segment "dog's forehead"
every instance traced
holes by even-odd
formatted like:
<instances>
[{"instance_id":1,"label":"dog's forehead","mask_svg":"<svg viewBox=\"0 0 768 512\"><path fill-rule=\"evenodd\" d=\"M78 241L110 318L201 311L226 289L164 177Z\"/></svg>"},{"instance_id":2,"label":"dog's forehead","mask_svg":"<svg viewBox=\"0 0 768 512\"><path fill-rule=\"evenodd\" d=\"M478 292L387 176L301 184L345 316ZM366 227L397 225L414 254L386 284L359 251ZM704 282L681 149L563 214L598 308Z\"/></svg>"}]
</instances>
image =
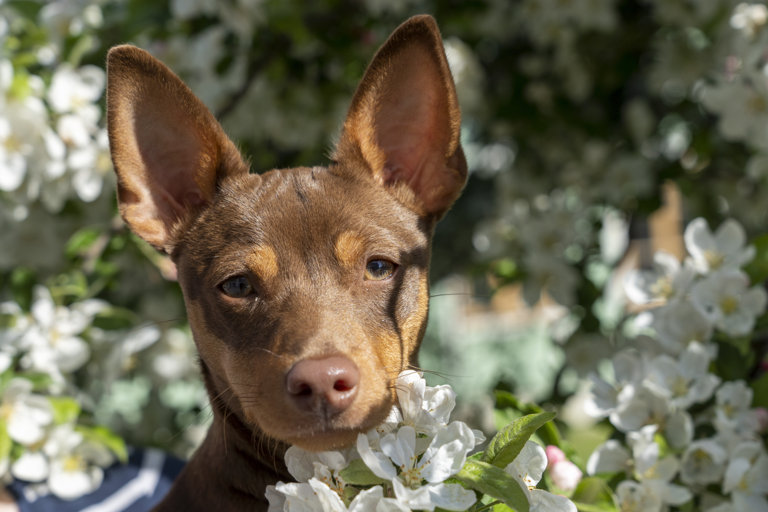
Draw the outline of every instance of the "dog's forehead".
<instances>
[{"instance_id":1,"label":"dog's forehead","mask_svg":"<svg viewBox=\"0 0 768 512\"><path fill-rule=\"evenodd\" d=\"M218 243L213 245L230 244L252 247L263 256L260 260L268 262L276 252L282 259L290 253L304 255L308 251L314 251L318 256L323 252L341 257L348 256L358 244L393 248L400 245L408 247L423 246L428 243L428 232L417 214L401 204L382 186L370 180L336 173L324 167L275 170L259 175L249 175L229 180L222 185L219 196L198 226L209 232L198 234Z\"/></svg>"}]
</instances>

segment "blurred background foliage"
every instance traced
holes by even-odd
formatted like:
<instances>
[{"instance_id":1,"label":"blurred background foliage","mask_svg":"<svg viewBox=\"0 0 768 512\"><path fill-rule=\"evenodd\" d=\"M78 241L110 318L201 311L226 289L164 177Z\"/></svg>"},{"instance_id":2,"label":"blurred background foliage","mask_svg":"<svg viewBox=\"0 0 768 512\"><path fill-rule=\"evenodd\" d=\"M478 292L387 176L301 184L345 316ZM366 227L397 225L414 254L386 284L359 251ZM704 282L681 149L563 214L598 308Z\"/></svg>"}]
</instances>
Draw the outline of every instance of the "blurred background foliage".
<instances>
[{"instance_id":1,"label":"blurred background foliage","mask_svg":"<svg viewBox=\"0 0 768 512\"><path fill-rule=\"evenodd\" d=\"M34 322L35 286L46 286L58 306L72 308L88 299L103 301L81 333L93 362L63 375L58 392L84 396L95 421L107 424L132 443L186 451L199 440L209 415L171 264L128 232L115 213L114 182L103 134L103 64L107 48L128 41L147 49L174 69L207 104L251 161L254 171L325 163L354 89L373 53L398 24L412 14L431 13L441 27L463 110L462 140L472 172L464 194L439 226L434 246L432 315L421 366L449 381L471 409L498 386L543 402L561 403L580 388L582 377L604 364L626 337L621 274L628 267L649 265L652 250L662 247L682 258L682 222L702 215L714 226L730 216L739 219L752 237L765 228L768 203L768 91L765 73L766 22L731 0L439 0L221 0L59 0L50 2L0 1L0 116L13 130L0 129L0 187L0 296L5 302L3 339L10 340L21 321ZM750 366L734 361L734 372L746 377L755 373L764 356L764 342L756 340ZM82 103L98 106L97 112L81 113ZM754 274L764 277L765 262L758 262ZM45 371L21 360L20 367Z\"/></svg>"}]
</instances>

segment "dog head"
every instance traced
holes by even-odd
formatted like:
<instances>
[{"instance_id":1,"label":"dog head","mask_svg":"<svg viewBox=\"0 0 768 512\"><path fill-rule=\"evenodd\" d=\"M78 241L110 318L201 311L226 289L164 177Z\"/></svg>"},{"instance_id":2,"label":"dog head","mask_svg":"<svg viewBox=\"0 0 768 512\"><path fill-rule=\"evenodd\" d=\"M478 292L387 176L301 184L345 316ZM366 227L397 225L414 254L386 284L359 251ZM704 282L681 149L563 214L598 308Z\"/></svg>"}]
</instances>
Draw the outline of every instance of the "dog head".
<instances>
[{"instance_id":1,"label":"dog head","mask_svg":"<svg viewBox=\"0 0 768 512\"><path fill-rule=\"evenodd\" d=\"M118 177L118 201L122 217L134 232L174 260L214 411L234 417L256 434L320 451L352 443L358 433L374 427L386 417L395 400L393 381L400 371L413 364L427 319L429 252L434 225L459 195L468 174L459 140L460 112L437 26L431 17L421 16L409 19L393 33L371 62L354 96L330 165L324 167L281 169L255 175L206 107L175 74L145 51L129 46L113 47L108 56L108 126L113 163Z\"/></svg>"}]
</instances>

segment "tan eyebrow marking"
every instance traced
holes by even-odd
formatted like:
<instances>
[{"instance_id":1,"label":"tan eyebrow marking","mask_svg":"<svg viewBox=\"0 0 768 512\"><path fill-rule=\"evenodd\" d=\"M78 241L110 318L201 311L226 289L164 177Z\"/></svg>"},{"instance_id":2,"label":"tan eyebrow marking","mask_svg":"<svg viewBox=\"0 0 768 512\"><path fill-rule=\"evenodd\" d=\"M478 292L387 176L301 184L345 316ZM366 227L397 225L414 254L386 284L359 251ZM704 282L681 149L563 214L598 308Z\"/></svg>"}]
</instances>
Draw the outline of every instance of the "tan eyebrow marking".
<instances>
[{"instance_id":1,"label":"tan eyebrow marking","mask_svg":"<svg viewBox=\"0 0 768 512\"><path fill-rule=\"evenodd\" d=\"M337 260L344 266L349 267L353 267L359 260L365 251L365 246L363 238L356 234L350 231L344 231L338 236L334 247Z\"/></svg>"},{"instance_id":2,"label":"tan eyebrow marking","mask_svg":"<svg viewBox=\"0 0 768 512\"><path fill-rule=\"evenodd\" d=\"M276 254L273 248L269 246L256 246L248 256L246 262L257 275L263 279L271 279L277 275L279 268Z\"/></svg>"}]
</instances>

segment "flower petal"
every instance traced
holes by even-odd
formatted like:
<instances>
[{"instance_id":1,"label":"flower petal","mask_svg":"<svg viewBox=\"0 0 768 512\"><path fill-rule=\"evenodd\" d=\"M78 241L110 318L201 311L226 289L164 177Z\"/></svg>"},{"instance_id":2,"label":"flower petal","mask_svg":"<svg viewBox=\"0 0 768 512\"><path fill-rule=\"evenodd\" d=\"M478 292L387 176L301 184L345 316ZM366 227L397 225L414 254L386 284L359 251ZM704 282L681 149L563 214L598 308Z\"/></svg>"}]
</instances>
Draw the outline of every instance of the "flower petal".
<instances>
[{"instance_id":1,"label":"flower petal","mask_svg":"<svg viewBox=\"0 0 768 512\"><path fill-rule=\"evenodd\" d=\"M543 490L533 489L530 495L530 505L529 512L577 512L577 509L573 502L564 496L556 495Z\"/></svg>"},{"instance_id":2,"label":"flower petal","mask_svg":"<svg viewBox=\"0 0 768 512\"><path fill-rule=\"evenodd\" d=\"M439 431L426 450L420 461L422 468L422 477L431 483L441 482L460 471L466 461L467 453L475 447L474 433L464 422L456 421Z\"/></svg>"},{"instance_id":3,"label":"flower petal","mask_svg":"<svg viewBox=\"0 0 768 512\"><path fill-rule=\"evenodd\" d=\"M395 478L397 474L395 468L388 457L382 453L373 451L370 446L368 438L365 434L359 434L357 440L357 449L363 461L375 475L386 480L391 480Z\"/></svg>"}]
</instances>

